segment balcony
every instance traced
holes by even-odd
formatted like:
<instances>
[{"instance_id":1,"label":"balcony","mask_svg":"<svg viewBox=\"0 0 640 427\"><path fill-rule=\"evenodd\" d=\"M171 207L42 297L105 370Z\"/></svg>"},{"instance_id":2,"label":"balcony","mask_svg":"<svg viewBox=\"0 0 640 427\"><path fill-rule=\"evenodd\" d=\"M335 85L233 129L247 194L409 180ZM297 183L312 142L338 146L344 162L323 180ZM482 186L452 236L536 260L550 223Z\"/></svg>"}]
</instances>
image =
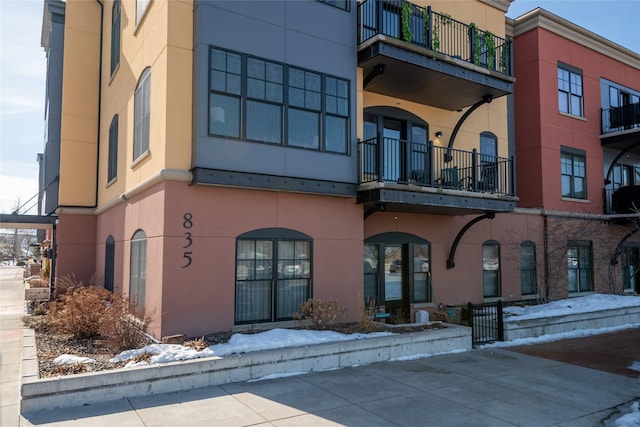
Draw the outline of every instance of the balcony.
<instances>
[{"instance_id":1,"label":"balcony","mask_svg":"<svg viewBox=\"0 0 640 427\"><path fill-rule=\"evenodd\" d=\"M517 199L514 187L514 164L513 159L484 155L475 151L465 151L389 138L379 137L359 142L359 184L357 201L364 204L366 209L451 215L462 215L491 212L509 212L514 210Z\"/></svg>"},{"instance_id":2,"label":"balcony","mask_svg":"<svg viewBox=\"0 0 640 427\"><path fill-rule=\"evenodd\" d=\"M628 217L640 217L640 185L631 185L613 189L605 189L605 214Z\"/></svg>"},{"instance_id":3,"label":"balcony","mask_svg":"<svg viewBox=\"0 0 640 427\"><path fill-rule=\"evenodd\" d=\"M640 145L639 141L640 133L640 103L635 103L626 105L619 107L614 107L607 109L602 109L601 120L601 143L603 147L611 148L616 150L640 154Z\"/></svg>"},{"instance_id":4,"label":"balcony","mask_svg":"<svg viewBox=\"0 0 640 427\"><path fill-rule=\"evenodd\" d=\"M358 4L358 64L364 69L364 90L453 111L463 109L486 97L496 98L513 93L512 41L495 36L490 31L477 28L474 24L466 24L458 21L445 14L437 13L429 7L424 8L403 0L366 0Z\"/></svg>"}]
</instances>

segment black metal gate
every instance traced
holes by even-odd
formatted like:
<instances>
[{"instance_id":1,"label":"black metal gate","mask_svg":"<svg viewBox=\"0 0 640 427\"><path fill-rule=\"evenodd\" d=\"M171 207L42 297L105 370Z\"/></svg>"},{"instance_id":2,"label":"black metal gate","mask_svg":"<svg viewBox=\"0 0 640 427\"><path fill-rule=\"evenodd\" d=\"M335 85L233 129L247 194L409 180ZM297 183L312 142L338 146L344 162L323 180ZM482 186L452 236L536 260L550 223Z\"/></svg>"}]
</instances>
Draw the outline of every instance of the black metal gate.
<instances>
[{"instance_id":1,"label":"black metal gate","mask_svg":"<svg viewBox=\"0 0 640 427\"><path fill-rule=\"evenodd\" d=\"M481 344L485 344L497 341L504 341L503 306L502 301L498 300L497 302L478 304L468 303L469 320L472 331L472 342L473 346Z\"/></svg>"}]
</instances>

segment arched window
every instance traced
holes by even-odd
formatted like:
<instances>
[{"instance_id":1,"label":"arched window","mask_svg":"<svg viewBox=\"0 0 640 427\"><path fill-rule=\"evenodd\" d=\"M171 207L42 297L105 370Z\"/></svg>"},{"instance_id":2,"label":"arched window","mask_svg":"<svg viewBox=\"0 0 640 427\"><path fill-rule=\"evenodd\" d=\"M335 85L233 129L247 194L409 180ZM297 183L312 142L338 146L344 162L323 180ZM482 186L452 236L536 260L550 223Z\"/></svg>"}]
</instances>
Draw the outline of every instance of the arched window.
<instances>
[{"instance_id":1,"label":"arched window","mask_svg":"<svg viewBox=\"0 0 640 427\"><path fill-rule=\"evenodd\" d=\"M104 285L106 289L112 292L114 291L114 279L115 257L115 241L112 235L110 234L106 240L105 249L105 266L104 281Z\"/></svg>"},{"instance_id":2,"label":"arched window","mask_svg":"<svg viewBox=\"0 0 640 427\"><path fill-rule=\"evenodd\" d=\"M270 228L251 231L237 237L236 252L236 281L235 324L288 320L292 318L293 313L299 311L299 304L310 298L312 294L312 239L307 235L293 230L282 228Z\"/></svg>"},{"instance_id":3,"label":"arched window","mask_svg":"<svg viewBox=\"0 0 640 427\"><path fill-rule=\"evenodd\" d=\"M146 290L147 251L147 236L143 230L137 230L134 234L131 241L130 270L130 279L129 296L131 303L136 304L141 308L145 308Z\"/></svg>"},{"instance_id":4,"label":"arched window","mask_svg":"<svg viewBox=\"0 0 640 427\"><path fill-rule=\"evenodd\" d=\"M135 91L134 108L134 145L133 160L135 160L148 151L149 147L150 127L150 90L151 68L147 67L142 73Z\"/></svg>"},{"instance_id":5,"label":"arched window","mask_svg":"<svg viewBox=\"0 0 640 427\"><path fill-rule=\"evenodd\" d=\"M536 247L534 243L530 241L523 241L520 246L520 264L521 286L521 293L523 296L528 295L534 295L537 290L536 259Z\"/></svg>"},{"instance_id":6,"label":"arched window","mask_svg":"<svg viewBox=\"0 0 640 427\"><path fill-rule=\"evenodd\" d=\"M493 240L490 240L483 243L482 252L483 274L483 295L485 298L500 297L501 295L500 259L500 246L498 242Z\"/></svg>"}]
</instances>

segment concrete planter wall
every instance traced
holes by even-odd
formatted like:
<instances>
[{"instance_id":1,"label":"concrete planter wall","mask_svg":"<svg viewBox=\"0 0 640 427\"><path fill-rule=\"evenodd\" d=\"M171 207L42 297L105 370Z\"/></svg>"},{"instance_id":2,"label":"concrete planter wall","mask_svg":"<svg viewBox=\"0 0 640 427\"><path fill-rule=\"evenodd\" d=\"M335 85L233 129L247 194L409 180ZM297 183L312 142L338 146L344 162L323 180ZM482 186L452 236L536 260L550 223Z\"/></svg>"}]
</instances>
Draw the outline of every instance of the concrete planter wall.
<instances>
[{"instance_id":1,"label":"concrete planter wall","mask_svg":"<svg viewBox=\"0 0 640 427\"><path fill-rule=\"evenodd\" d=\"M35 344L32 330L26 329L24 355L28 356L23 361L21 413L102 402L130 397L178 391L256 379L272 374L303 373L392 360L404 357L471 350L471 328L447 324L447 328L395 335L272 350L259 351L216 358L199 359L145 367L98 372L91 374L81 374L55 378L39 379L37 361L34 357Z\"/></svg>"},{"instance_id":2,"label":"concrete planter wall","mask_svg":"<svg viewBox=\"0 0 640 427\"><path fill-rule=\"evenodd\" d=\"M517 320L517 316L506 318L504 324L504 337L505 341L512 341L519 338L537 337L543 335L563 333L578 330L603 328L620 326L628 324L640 324L640 307L635 307L629 307L613 309L609 309L596 312L571 314L558 316L552 316L545 319L538 318L534 319Z\"/></svg>"}]
</instances>

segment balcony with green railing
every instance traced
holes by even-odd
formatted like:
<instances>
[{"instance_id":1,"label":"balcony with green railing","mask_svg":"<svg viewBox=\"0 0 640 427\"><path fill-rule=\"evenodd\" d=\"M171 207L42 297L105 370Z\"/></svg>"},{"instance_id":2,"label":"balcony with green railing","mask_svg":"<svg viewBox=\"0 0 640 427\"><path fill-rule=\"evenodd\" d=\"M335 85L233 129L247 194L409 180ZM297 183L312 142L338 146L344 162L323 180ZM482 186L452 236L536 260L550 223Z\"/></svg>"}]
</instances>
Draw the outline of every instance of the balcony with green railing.
<instances>
[{"instance_id":1,"label":"balcony with green railing","mask_svg":"<svg viewBox=\"0 0 640 427\"><path fill-rule=\"evenodd\" d=\"M391 96L406 97L411 100L422 100L438 107L455 110L471 105L485 96L500 97L513 91L512 39L500 37L485 29L480 29L473 23L463 23L444 13L438 13L429 6L421 7L405 0L366 0L358 4L358 27L359 65L364 68L365 89Z\"/></svg>"},{"instance_id":2,"label":"balcony with green railing","mask_svg":"<svg viewBox=\"0 0 640 427\"><path fill-rule=\"evenodd\" d=\"M370 207L385 204L388 210L427 212L446 214L466 214L476 212L504 212L513 211L516 201L514 179L514 159L483 154L475 150L467 151L380 136L359 142L359 184L358 201Z\"/></svg>"}]
</instances>

